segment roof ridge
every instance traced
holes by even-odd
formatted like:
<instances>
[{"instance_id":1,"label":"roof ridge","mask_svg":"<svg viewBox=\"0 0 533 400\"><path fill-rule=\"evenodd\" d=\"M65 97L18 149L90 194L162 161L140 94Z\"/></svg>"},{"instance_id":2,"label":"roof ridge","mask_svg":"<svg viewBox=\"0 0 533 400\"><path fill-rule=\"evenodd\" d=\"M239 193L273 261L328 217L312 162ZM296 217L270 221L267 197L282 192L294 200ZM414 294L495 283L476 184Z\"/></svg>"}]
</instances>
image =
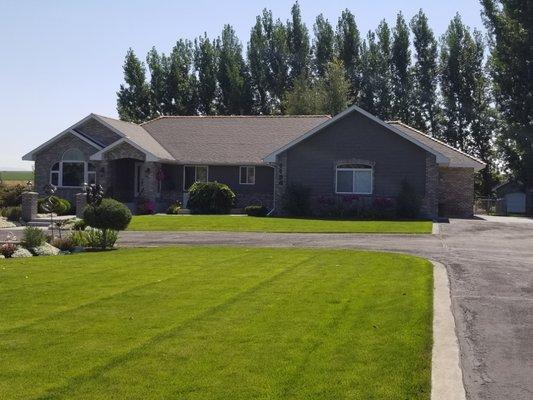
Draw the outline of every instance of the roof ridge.
<instances>
[{"instance_id":1,"label":"roof ridge","mask_svg":"<svg viewBox=\"0 0 533 400\"><path fill-rule=\"evenodd\" d=\"M178 119L184 119L188 118L195 119L217 119L258 118L270 118L274 119L293 118L331 118L331 115L321 114L314 114L310 115L163 115L150 120L144 122L138 125L142 126L158 120L167 118Z\"/></svg>"},{"instance_id":2,"label":"roof ridge","mask_svg":"<svg viewBox=\"0 0 533 400\"><path fill-rule=\"evenodd\" d=\"M476 161L485 165L487 164L478 158L471 155L455 147L448 144L413 127L399 120L395 120L393 121L386 121L387 125L388 124L394 125L395 124L403 126L409 129L438 143L443 145Z\"/></svg>"}]
</instances>

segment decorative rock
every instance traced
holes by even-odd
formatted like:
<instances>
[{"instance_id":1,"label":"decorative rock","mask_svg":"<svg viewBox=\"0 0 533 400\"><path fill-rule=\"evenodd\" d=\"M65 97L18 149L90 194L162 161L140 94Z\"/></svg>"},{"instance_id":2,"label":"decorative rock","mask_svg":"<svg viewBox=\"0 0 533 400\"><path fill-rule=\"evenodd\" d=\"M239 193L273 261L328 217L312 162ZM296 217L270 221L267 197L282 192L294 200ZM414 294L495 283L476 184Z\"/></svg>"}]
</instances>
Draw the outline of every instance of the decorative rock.
<instances>
[{"instance_id":1,"label":"decorative rock","mask_svg":"<svg viewBox=\"0 0 533 400\"><path fill-rule=\"evenodd\" d=\"M7 219L0 217L0 228L9 228L16 227L16 224L12 222L8 221L7 220Z\"/></svg>"},{"instance_id":2,"label":"decorative rock","mask_svg":"<svg viewBox=\"0 0 533 400\"><path fill-rule=\"evenodd\" d=\"M0 259L5 259L5 256L1 254L0 255Z\"/></svg>"},{"instance_id":3,"label":"decorative rock","mask_svg":"<svg viewBox=\"0 0 533 400\"><path fill-rule=\"evenodd\" d=\"M23 258L32 257L32 253L28 250L22 247L18 247L15 251L11 256L11 258Z\"/></svg>"},{"instance_id":4,"label":"decorative rock","mask_svg":"<svg viewBox=\"0 0 533 400\"><path fill-rule=\"evenodd\" d=\"M31 252L36 256L50 256L57 255L61 252L60 251L59 249L53 246L48 243L45 243L40 246L31 249Z\"/></svg>"}]
</instances>

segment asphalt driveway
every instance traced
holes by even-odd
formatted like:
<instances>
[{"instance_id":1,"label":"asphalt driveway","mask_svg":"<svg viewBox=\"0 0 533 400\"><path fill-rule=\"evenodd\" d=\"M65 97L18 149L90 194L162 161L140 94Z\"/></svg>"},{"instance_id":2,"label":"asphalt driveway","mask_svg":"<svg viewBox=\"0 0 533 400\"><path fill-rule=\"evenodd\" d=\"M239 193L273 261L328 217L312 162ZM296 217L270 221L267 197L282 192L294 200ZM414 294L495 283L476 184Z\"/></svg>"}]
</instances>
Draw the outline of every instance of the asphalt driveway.
<instances>
[{"instance_id":1,"label":"asphalt driveway","mask_svg":"<svg viewBox=\"0 0 533 400\"><path fill-rule=\"evenodd\" d=\"M452 220L448 223L439 224L439 233L435 235L365 235L343 234L287 234L208 232L122 232L119 245L126 246L194 245L233 245L279 247L314 247L359 248L412 253L441 262L446 265L451 283L452 305L459 338L463 376L468 399L495 399L533 400L533 219L487 217L486 220Z\"/></svg>"}]
</instances>

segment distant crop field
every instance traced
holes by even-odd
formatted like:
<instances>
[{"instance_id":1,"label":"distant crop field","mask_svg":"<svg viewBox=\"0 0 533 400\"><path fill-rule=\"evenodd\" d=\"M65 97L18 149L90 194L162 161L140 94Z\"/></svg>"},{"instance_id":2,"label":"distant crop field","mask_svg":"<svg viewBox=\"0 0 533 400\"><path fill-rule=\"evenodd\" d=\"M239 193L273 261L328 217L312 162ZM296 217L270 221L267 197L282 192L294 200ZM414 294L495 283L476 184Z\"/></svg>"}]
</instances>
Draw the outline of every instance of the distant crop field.
<instances>
[{"instance_id":1,"label":"distant crop field","mask_svg":"<svg viewBox=\"0 0 533 400\"><path fill-rule=\"evenodd\" d=\"M33 181L34 179L34 173L31 171L0 171L0 181L25 183L29 180Z\"/></svg>"}]
</instances>

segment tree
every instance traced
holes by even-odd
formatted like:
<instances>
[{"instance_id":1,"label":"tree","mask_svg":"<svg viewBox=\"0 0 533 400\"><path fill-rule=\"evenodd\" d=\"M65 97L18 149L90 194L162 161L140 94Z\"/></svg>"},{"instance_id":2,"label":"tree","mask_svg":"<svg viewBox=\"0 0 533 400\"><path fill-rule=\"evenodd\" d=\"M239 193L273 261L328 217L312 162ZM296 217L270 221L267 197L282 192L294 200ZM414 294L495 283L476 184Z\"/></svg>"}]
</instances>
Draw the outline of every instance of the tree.
<instances>
[{"instance_id":1,"label":"tree","mask_svg":"<svg viewBox=\"0 0 533 400\"><path fill-rule=\"evenodd\" d=\"M197 113L196 77L193 72L193 50L192 43L188 40L179 39L173 48L169 58L169 70L167 82L167 90L170 103L167 105L171 115L193 115Z\"/></svg>"},{"instance_id":2,"label":"tree","mask_svg":"<svg viewBox=\"0 0 533 400\"><path fill-rule=\"evenodd\" d=\"M117 96L117 110L121 119L127 121L138 123L144 122L151 117L150 94L150 88L146 81L146 70L144 65L137 57L130 47L126 55L123 67L125 84L121 84Z\"/></svg>"},{"instance_id":3,"label":"tree","mask_svg":"<svg viewBox=\"0 0 533 400\"><path fill-rule=\"evenodd\" d=\"M334 59L334 32L332 27L328 20L321 14L316 18L316 21L314 27L314 33L315 37L314 42L314 66L315 74L319 77L323 77L329 64Z\"/></svg>"},{"instance_id":4,"label":"tree","mask_svg":"<svg viewBox=\"0 0 533 400\"><path fill-rule=\"evenodd\" d=\"M298 77L304 76L305 77L309 76L310 52L309 34L306 26L302 21L300 8L297 1L292 7L291 12L292 19L287 24L287 32L288 46L290 54L289 61L290 70L289 74L291 83Z\"/></svg>"},{"instance_id":5,"label":"tree","mask_svg":"<svg viewBox=\"0 0 533 400\"><path fill-rule=\"evenodd\" d=\"M409 49L410 43L408 27L401 12L397 16L396 25L393 32L392 55L392 86L394 98L393 107L393 118L398 119L408 124L411 122L412 85L411 72L411 53Z\"/></svg>"},{"instance_id":6,"label":"tree","mask_svg":"<svg viewBox=\"0 0 533 400\"><path fill-rule=\"evenodd\" d=\"M271 11L263 10L262 22L267 42L267 58L268 70L267 79L273 110L277 112L282 112L282 99L284 94L288 88L289 80L289 57L288 36L287 29L283 23L278 19L274 24Z\"/></svg>"},{"instance_id":7,"label":"tree","mask_svg":"<svg viewBox=\"0 0 533 400\"><path fill-rule=\"evenodd\" d=\"M148 53L146 59L150 74L151 116L153 118L166 114L168 101L167 100L167 90L168 62L165 54L159 55L155 47L153 47Z\"/></svg>"},{"instance_id":8,"label":"tree","mask_svg":"<svg viewBox=\"0 0 533 400\"><path fill-rule=\"evenodd\" d=\"M269 87L268 80L269 74L268 51L268 41L264 31L261 16L256 16L256 23L252 29L247 53L248 57L248 62L250 70L251 80L253 87L255 102L257 105L257 111L261 114L270 114L269 93L268 91Z\"/></svg>"},{"instance_id":9,"label":"tree","mask_svg":"<svg viewBox=\"0 0 533 400\"><path fill-rule=\"evenodd\" d=\"M345 69L347 77L350 83L350 96L355 102L359 97L361 86L361 68L360 35L356 24L354 15L347 9L342 12L338 22L336 32L336 52Z\"/></svg>"},{"instance_id":10,"label":"tree","mask_svg":"<svg viewBox=\"0 0 533 400\"><path fill-rule=\"evenodd\" d=\"M369 31L366 38L363 42L361 48L361 83L359 97L359 105L365 110L372 114L377 115L377 88L379 76L378 75L377 65L380 57L379 50L374 32Z\"/></svg>"},{"instance_id":11,"label":"tree","mask_svg":"<svg viewBox=\"0 0 533 400\"><path fill-rule=\"evenodd\" d=\"M335 115L345 110L348 106L350 102L349 94L350 90L350 84L346 77L343 64L340 60L335 60L328 63L324 75L320 82L322 92L322 96L324 104L322 108L324 113L331 115Z\"/></svg>"},{"instance_id":12,"label":"tree","mask_svg":"<svg viewBox=\"0 0 533 400\"><path fill-rule=\"evenodd\" d=\"M435 136L438 132L439 115L437 89L438 81L438 70L437 57L438 55L437 42L434 37L433 31L430 29L426 15L420 10L413 18L410 24L413 35L413 44L415 51L415 58L413 88L413 124L417 129Z\"/></svg>"},{"instance_id":13,"label":"tree","mask_svg":"<svg viewBox=\"0 0 533 400\"><path fill-rule=\"evenodd\" d=\"M391 32L386 21L382 19L376 31L378 53L375 67L376 71L375 77L376 81L376 95L375 110L377 116L384 120L388 120L392 118L392 104L393 98L391 61L392 57L391 48Z\"/></svg>"},{"instance_id":14,"label":"tree","mask_svg":"<svg viewBox=\"0 0 533 400\"><path fill-rule=\"evenodd\" d=\"M283 104L286 114L293 115L315 115L323 113L323 104L324 106L323 92L320 87L308 79L306 76L302 75L294 80L293 87L285 93Z\"/></svg>"},{"instance_id":15,"label":"tree","mask_svg":"<svg viewBox=\"0 0 533 400\"><path fill-rule=\"evenodd\" d=\"M229 25L225 25L221 35L217 42L218 56L218 73L217 75L220 88L219 113L227 115L235 115L251 113L252 103L252 97L250 79L242 54L242 46L236 36L234 29Z\"/></svg>"},{"instance_id":16,"label":"tree","mask_svg":"<svg viewBox=\"0 0 533 400\"><path fill-rule=\"evenodd\" d=\"M217 93L217 55L215 43L208 39L207 34L195 40L194 63L195 69L198 76L197 88L198 104L200 113L207 115L211 115L215 113L215 101Z\"/></svg>"},{"instance_id":17,"label":"tree","mask_svg":"<svg viewBox=\"0 0 533 400\"><path fill-rule=\"evenodd\" d=\"M504 121L503 131L500 141L506 163L513 177L520 180L529 188L533 188L533 32L533 16L531 0L482 0L485 23L488 29L491 40L490 70L494 85L495 99Z\"/></svg>"}]
</instances>

